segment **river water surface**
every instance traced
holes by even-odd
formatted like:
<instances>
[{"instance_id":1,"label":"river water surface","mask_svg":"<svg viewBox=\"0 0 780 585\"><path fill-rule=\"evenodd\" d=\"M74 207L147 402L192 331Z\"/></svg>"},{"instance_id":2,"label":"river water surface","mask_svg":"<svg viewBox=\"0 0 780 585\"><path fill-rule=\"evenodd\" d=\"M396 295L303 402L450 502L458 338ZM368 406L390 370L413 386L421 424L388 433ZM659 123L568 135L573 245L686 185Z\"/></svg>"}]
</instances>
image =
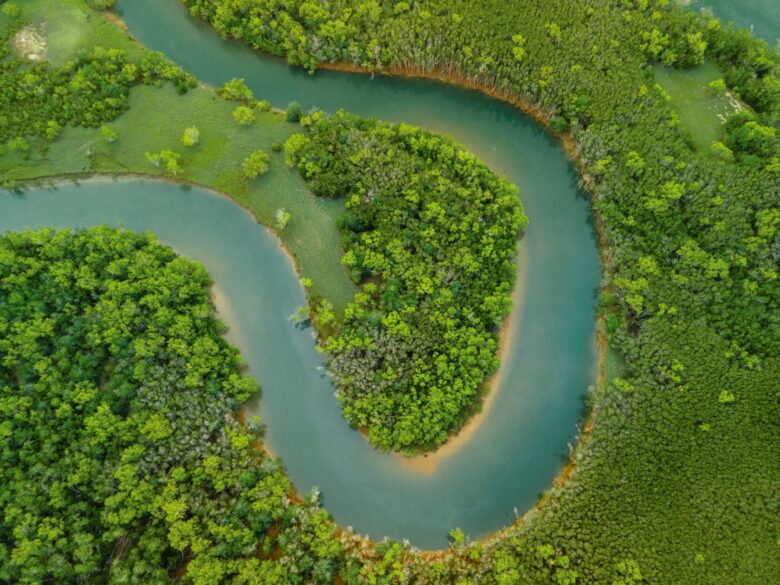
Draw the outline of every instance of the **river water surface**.
<instances>
[{"instance_id":1,"label":"river water surface","mask_svg":"<svg viewBox=\"0 0 780 585\"><path fill-rule=\"evenodd\" d=\"M733 22L736 27L749 30L755 35L764 38L773 48L780 39L780 0L696 0L691 3L691 8L706 8L712 10L715 15L726 22Z\"/></svg>"},{"instance_id":2,"label":"river water surface","mask_svg":"<svg viewBox=\"0 0 780 585\"><path fill-rule=\"evenodd\" d=\"M294 328L288 318L305 299L290 262L270 233L230 201L202 190L155 182L92 182L0 198L0 231L31 226L85 226L106 223L154 233L181 253L204 264L216 282L217 306L230 327L229 340L237 345L263 388L262 398L249 406L268 424L266 443L280 457L297 488L304 492L318 485L326 508L338 523L375 538L405 538L424 549L444 547L448 530L458 526L475 539L506 525L530 507L559 471L577 432L583 396L594 379L594 304L600 276L598 256L587 203L576 188L576 175L560 145L516 109L474 92L432 82L324 72L312 76L239 45L221 40L211 29L189 17L177 0L120 0L119 7L131 33L152 49L161 50L204 82L218 85L233 77L244 77L257 96L282 107L291 101L332 111L342 108L363 115L416 124L452 136L520 187L531 225L522 243L523 280L492 407L470 439L426 473L393 455L378 453L344 422L309 331Z\"/></svg>"},{"instance_id":3,"label":"river water surface","mask_svg":"<svg viewBox=\"0 0 780 585\"><path fill-rule=\"evenodd\" d=\"M531 224L521 246L524 282L511 324L508 344L491 409L467 442L423 471L395 456L378 453L344 422L309 331L294 328L288 318L305 300L291 263L270 233L229 200L199 189L149 181L97 182L30 191L0 200L0 231L31 226L86 226L105 223L153 233L185 255L204 264L214 278L217 306L230 327L228 338L237 345L263 388L262 399L249 405L268 424L267 443L283 460L290 477L301 492L319 486L325 506L337 522L377 539L388 536L428 548L445 547L447 531L458 526L474 539L500 528L531 506L560 469L575 435L581 409L580 399L594 379L594 294L599 282L599 262L587 204L576 188L576 174L561 148L530 119L509 106L473 92L432 82L319 72L314 77L234 43L222 41L212 30L191 18L176 0L123 0L118 4L131 33L152 49L161 50L200 79L216 86L233 77L244 77L257 96L282 107L292 100L331 111L342 108L359 114L412 123L452 136L519 186ZM770 38L777 32L777 11L770 0L745 3L711 1L719 14Z\"/></svg>"}]
</instances>

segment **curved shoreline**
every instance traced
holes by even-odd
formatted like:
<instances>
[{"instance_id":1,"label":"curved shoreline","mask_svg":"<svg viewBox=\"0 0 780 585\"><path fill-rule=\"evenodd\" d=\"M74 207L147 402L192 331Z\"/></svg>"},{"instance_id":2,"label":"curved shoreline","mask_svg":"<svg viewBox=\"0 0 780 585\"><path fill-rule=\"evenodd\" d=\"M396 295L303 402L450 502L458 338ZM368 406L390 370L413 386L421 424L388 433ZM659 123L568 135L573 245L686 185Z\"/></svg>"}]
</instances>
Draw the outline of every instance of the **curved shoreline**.
<instances>
[{"instance_id":1,"label":"curved shoreline","mask_svg":"<svg viewBox=\"0 0 780 585\"><path fill-rule=\"evenodd\" d=\"M285 245L274 228L262 222L248 209L228 194L213 187L180 178L134 172L122 173L75 173L36 177L25 181L23 189L30 186L55 186L59 183L86 181L160 181L203 189L213 195L225 198L250 215L255 222L269 230L276 238L295 271L299 275L297 258ZM455 436L436 451L409 458L400 453L396 454L403 466L426 475L434 473L441 463L466 445L488 414L497 394L497 389L492 387L500 372L500 368L490 381L491 389L484 397L483 410L473 415ZM480 539L470 541L486 544L500 538L502 534L521 523L531 514L535 514L550 500L549 491L560 488L571 479L576 470L576 465L570 460L558 473L535 506L506 526ZM572 138L568 135L560 137L566 151L577 167L578 173L588 186L587 176L581 170L584 164L578 156ZM602 258L602 269L606 270L608 256L604 240L603 228L599 214L591 207L599 242L599 251ZM378 543L369 537L353 533L334 522L339 535L372 548ZM519 305L514 305L512 313L505 321L500 334L499 354L504 352L515 341L508 337L506 330ZM421 549L414 547L414 553L430 559L441 559L451 553L452 549ZM593 412L583 422L582 430L575 448L579 448L587 439L593 425ZM600 379L603 373L602 368L606 347L599 343L598 374ZM263 440L260 449L264 456L277 457ZM522 263L518 271L518 283L513 292L513 297L520 292L520 273L526 265ZM242 423L245 418L246 402L235 415ZM300 500L301 496L292 485L291 499ZM513 104L525 112L518 104ZM533 117L539 121L546 119ZM431 78L443 82L442 79Z\"/></svg>"},{"instance_id":2,"label":"curved shoreline","mask_svg":"<svg viewBox=\"0 0 780 585\"><path fill-rule=\"evenodd\" d=\"M202 189L214 196L225 198L240 208L257 223L270 231L275 237L297 274L297 259L282 242L277 231L256 219L253 213L227 194L214 188L180 178L134 173L76 173L40 177L26 181L23 189L36 186L55 188L59 184L86 182L151 181L163 182ZM491 389L485 396L482 412L474 414L454 437L438 450L426 455L409 458L396 454L403 465L419 473L433 474L442 462L465 446L487 416L498 393L492 386L498 382L501 370L499 369L490 381ZM570 479L577 467L571 460L560 471L537 504L510 524L480 539L470 541L488 544L498 539L508 530L524 521L529 515L534 514L550 499L548 493L552 489L557 489ZM519 304L514 304L512 313L505 321L501 331L499 352L503 352L514 343L510 327L517 315ZM337 533L344 539L373 549L377 542L368 537L354 533L334 522ZM452 553L452 549L422 549L414 547L412 552L429 559L441 559ZM513 291L513 300L517 301L524 287L526 263L522 262L523 247L518 257L520 262L517 285ZM606 354L606 345L601 343L603 334L598 329L599 353L598 360L599 380L603 379L603 361ZM576 449L583 445L592 427L592 411L585 420ZM277 458L266 442L262 441L256 446L263 456ZM216 298L211 298L217 309L225 304L217 287L214 291ZM237 418L243 425L246 417L246 402L236 413ZM301 496L293 484L289 497L294 501L302 501Z\"/></svg>"},{"instance_id":3,"label":"curved shoreline","mask_svg":"<svg viewBox=\"0 0 780 585\"><path fill-rule=\"evenodd\" d=\"M340 70L354 73L395 75L399 76L425 78L473 89L491 97L510 103L521 111L530 115L539 122L549 131L548 123L550 116L539 108L521 98L493 89L486 85L453 74L433 73L409 67L392 67L385 71L374 71L363 69L346 64L321 64L320 68ZM556 136L563 141L564 149L575 165L586 189L592 198L591 205L602 261L602 274L609 274L609 257L606 247L606 239L600 215L595 207L591 180L585 172L585 163L579 155L573 139L569 133ZM201 186L199 184L179 179L133 173L99 174L88 173L87 177L108 177L132 179L138 177L147 180L161 180L175 183ZM571 463L562 469L545 493L559 487L571 477L573 468ZM504 532L522 521L522 515L514 522L485 537L481 542L487 542L500 537ZM592 425L592 416L588 416L585 423L585 429L580 436L575 449L581 448ZM297 260L275 234L285 252L291 260L297 273ZM599 377L601 378L603 367L602 346L599 342ZM496 391L487 393L483 410L488 412L490 405L489 396L495 397ZM530 508L525 516L533 513L547 498L543 498L536 507ZM237 204L250 214L256 222L261 224L254 215L230 197L231 201ZM429 551L430 554L439 557L448 552L444 551ZM230 196L207 186L207 190L222 196ZM70 179L84 177L84 174L63 175ZM121 27L121 18L112 19L113 24ZM373 543L369 538L361 539L366 542ZM483 418L479 414L471 418ZM45 176L38 180L46 180ZM472 435L467 432L464 436Z\"/></svg>"},{"instance_id":4,"label":"curved shoreline","mask_svg":"<svg viewBox=\"0 0 780 585\"><path fill-rule=\"evenodd\" d=\"M281 248L292 264L296 275L300 278L300 272L298 268L298 258L286 245L275 227L262 221L249 209L240 203L228 193L211 186L182 178L136 172L87 172L85 173L69 173L43 176L22 180L21 191L30 187L39 188L54 188L58 185L68 183L112 181L118 182L149 181L165 182L182 186L200 189L214 195L228 200L250 216L257 224L262 226L269 231L277 240Z\"/></svg>"},{"instance_id":5,"label":"curved shoreline","mask_svg":"<svg viewBox=\"0 0 780 585\"><path fill-rule=\"evenodd\" d=\"M611 275L611 263L605 227L600 212L595 206L596 196L592 179L586 171L586 163L580 154L571 132L557 134L548 126L551 115L532 103L512 93L499 91L485 84L456 74L431 71L409 66L392 65L380 70L372 70L346 63L320 63L317 67L323 70L337 71L356 74L423 79L470 89L511 105L531 117L551 135L560 140L562 147L573 164L582 182L583 189L589 196L594 229L596 233L603 277ZM581 425L579 434L567 461L553 479L536 504L505 527L472 542L488 545L502 538L508 530L521 524L548 506L554 496L551 491L561 489L576 476L577 467L573 454L584 447L593 431L595 414L591 406ZM596 343L596 388L604 383L604 366L609 343L603 329L603 318L597 317ZM446 456L444 449L449 442L442 446L442 458L436 457L431 464L417 462L412 459L408 464L419 473L431 474ZM451 549L429 550L415 549L415 553L429 560L440 560L453 553ZM486 400L488 410L492 401ZM495 396L496 392L492 391L488 396ZM480 412L472 418L482 417Z\"/></svg>"},{"instance_id":6,"label":"curved shoreline","mask_svg":"<svg viewBox=\"0 0 780 585\"><path fill-rule=\"evenodd\" d=\"M592 179L586 171L586 163L580 154L571 132L557 134L548 126L551 115L529 101L513 93L500 91L485 84L451 72L430 71L415 66L390 65L382 69L373 70L347 63L319 63L318 69L358 74L430 80L472 90L509 104L531 117L549 133L560 141L565 152L574 165L585 191L589 197L594 229L597 237L602 276L609 276L611 272L611 263L605 227L600 212L595 206L596 196ZM414 461L426 455L409 458L406 464L417 471L429 474L435 470L444 458L458 450L475 431L481 422L482 412L472 416L463 427L467 436L459 440L457 434L435 451L428 455L434 459L431 463ZM604 383L604 365L609 342L602 329L603 319L597 317L596 342L596 387ZM565 464L537 503L530 511L540 509L548 499L547 492L553 488L560 488L568 482L576 472L576 465L570 456L569 461ZM594 423L594 413L591 408L583 419L580 434L573 450L579 449L587 440L592 431ZM483 412L488 412L497 391L492 389L485 397ZM455 447L446 449L453 442ZM491 539L492 535L479 542ZM514 309L507 324L515 313ZM491 378L490 385L496 381Z\"/></svg>"},{"instance_id":7,"label":"curved shoreline","mask_svg":"<svg viewBox=\"0 0 780 585\"><path fill-rule=\"evenodd\" d=\"M197 188L214 196L226 199L251 217L254 222L266 229L273 235L285 256L291 264L294 272L300 278L297 256L288 248L275 228L259 220L254 213L227 193L210 186L181 178L132 172L126 173L78 173L43 176L25 180L20 189L23 191L30 188L49 188L56 189L58 185L69 184L111 182L140 182L144 181L163 182L186 187ZM218 285L212 283L210 291L210 299L218 314L232 313L230 306L227 302ZM237 418L243 422L248 400L236 411ZM276 457L264 441L261 448L267 456ZM229 331L231 325L225 323ZM226 333L221 335L226 338Z\"/></svg>"},{"instance_id":8,"label":"curved shoreline","mask_svg":"<svg viewBox=\"0 0 780 585\"><path fill-rule=\"evenodd\" d=\"M600 214L593 204L595 200L590 176L585 172L585 162L580 155L570 132L556 134L549 127L550 114L528 101L510 92L503 92L484 84L461 75L428 70L408 65L391 65L374 70L343 62L333 63L324 62L317 64L317 69L372 76L377 74L389 77L400 77L414 79L426 79L475 91L509 104L536 120L547 132L561 141L564 150L572 161L591 199L590 209L593 215L603 275L609 272L609 258L604 227ZM424 451L419 454L410 456L400 452L393 452L405 467L427 474L432 474L442 461L461 449L482 423L490 409L497 393L498 379L503 363L503 358L513 339L507 339L507 329L518 307L516 296L524 281L525 275L519 274L525 267L521 263L513 292L513 310L500 329L497 354L501 362L499 368L486 383L487 387L481 398L482 408L466 417L461 425L451 432L447 441L433 450ZM111 23L119 28L141 46L145 46L132 33L123 19L113 11L101 11L102 15ZM256 221L272 231L291 260L296 273L300 276L297 258L283 243L279 234L273 227L261 222L255 217ZM282 57L266 53L236 40L240 44L273 59L284 61ZM219 195L228 197L251 214L249 210L239 204L228 195L208 187ZM602 360L600 344L597 359L600 377ZM195 185L199 184L167 178L173 182ZM356 430L368 441L367 434L363 429ZM215 89L209 85L199 82L202 86ZM306 289L307 303L311 300ZM521 247L520 257L525 248Z\"/></svg>"},{"instance_id":9,"label":"curved shoreline","mask_svg":"<svg viewBox=\"0 0 780 585\"><path fill-rule=\"evenodd\" d=\"M485 384L484 390L477 405L482 407L464 420L463 424L450 433L447 441L431 451L411 456L400 453L393 454L403 467L420 474L432 475L442 463L465 447L487 418L501 389L500 385L504 371L504 357L515 342L516 322L520 313L527 276L527 265L523 260L526 248L521 246L518 258L519 263L515 285L512 294L512 311L504 321L498 335L498 347L496 353L502 363Z\"/></svg>"}]
</instances>

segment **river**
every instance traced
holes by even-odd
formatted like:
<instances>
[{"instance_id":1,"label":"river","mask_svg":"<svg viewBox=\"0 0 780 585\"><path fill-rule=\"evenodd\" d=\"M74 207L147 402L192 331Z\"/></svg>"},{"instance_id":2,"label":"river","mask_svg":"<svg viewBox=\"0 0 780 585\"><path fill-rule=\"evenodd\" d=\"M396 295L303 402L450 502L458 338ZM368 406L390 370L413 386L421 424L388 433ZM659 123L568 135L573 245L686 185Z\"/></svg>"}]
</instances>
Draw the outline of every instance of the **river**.
<instances>
[{"instance_id":1,"label":"river","mask_svg":"<svg viewBox=\"0 0 780 585\"><path fill-rule=\"evenodd\" d=\"M296 331L284 318L300 303L301 292L286 261L279 260L278 247L255 233L239 242L247 258L259 253L248 274L224 270L225 257L200 258L202 230L192 230L194 249L181 248L188 255L205 263L224 292L221 309L233 326L232 341L239 346L264 389L262 400L252 406L268 424L267 444L281 457L293 482L301 492L319 486L325 506L337 522L376 539L388 536L426 548L444 547L449 529L459 527L472 538L479 538L507 524L531 507L562 467L582 416L582 398L596 377L594 306L601 273L588 202L576 188L577 175L560 145L527 116L508 105L475 92L434 82L320 71L313 75L236 43L222 40L210 27L190 17L178 0L120 0L119 9L132 34L148 47L161 51L200 79L215 86L235 77L244 78L257 96L281 107L296 99L306 109L315 106L331 112L342 108L357 114L410 123L452 136L518 186L531 224L522 244L520 301L510 323L509 341L490 412L465 444L427 474L405 464L399 457L376 452L360 435L347 427L338 409L330 383L322 374L309 332ZM777 31L778 11L771 0L738 3L710 0L720 15L771 39ZM252 251L261 238L263 251ZM247 289L248 278L259 280Z\"/></svg>"},{"instance_id":2,"label":"river","mask_svg":"<svg viewBox=\"0 0 780 585\"><path fill-rule=\"evenodd\" d=\"M733 22L736 27L749 30L754 34L765 39L773 48L780 39L780 2L776 0L694 0L690 5L692 9L705 8L712 10L715 15L726 22Z\"/></svg>"},{"instance_id":3,"label":"river","mask_svg":"<svg viewBox=\"0 0 780 585\"><path fill-rule=\"evenodd\" d=\"M324 505L338 523L375 538L407 539L421 548L444 548L450 528L459 527L472 538L480 538L506 525L531 507L560 471L581 420L582 398L595 378L595 294L600 282L600 266L588 202L576 188L577 176L561 145L515 108L475 92L428 81L371 77L324 71L312 76L238 44L221 40L210 28L191 18L177 0L131 0L118 3L131 33L150 48L162 51L201 80L216 86L233 77L244 77L257 96L282 107L292 100L331 111L341 108L363 115L411 123L452 136L518 186L531 224L522 242L521 271L524 281L510 326L509 339L491 409L467 441L431 466L410 465L400 456L377 452L344 421L309 330L296 329L287 318L305 301L292 266L275 239L246 213L226 199L197 189L155 182L99 182L33 191L1 203L0 230L34 226L82 226L104 223L153 232L187 256L204 264L216 282L217 306L230 327L228 339L238 346L263 389L262 398L248 405L267 425L266 444L283 460L289 476L301 493L318 486Z\"/></svg>"},{"instance_id":4,"label":"river","mask_svg":"<svg viewBox=\"0 0 780 585\"><path fill-rule=\"evenodd\" d=\"M429 470L407 464L398 456L379 453L344 422L310 332L293 327L288 318L305 299L291 263L270 233L229 200L199 189L148 181L100 181L31 191L1 200L0 231L28 226L84 226L106 223L154 233L181 253L204 264L214 278L217 307L230 328L227 338L237 345L263 388L262 398L249 406L268 426L266 443L281 457L294 484L302 493L318 485L326 508L338 523L375 538L407 539L423 548L444 548L448 531L457 526L476 539L506 525L532 506L560 470L581 419L581 399L595 379L594 306L601 273L588 203L576 188L577 176L559 143L526 116L510 106L468 90L422 80L378 78L334 72L306 73L233 42L223 41L205 25L189 17L177 0L122 0L118 5L131 33L152 49L161 50L201 80L216 86L233 77L244 77L257 96L282 107L296 99L306 108L317 106L333 112L341 107L358 114L411 123L452 136L520 187L531 225L522 243L522 280L492 407L469 440ZM751 16L759 23L764 7Z\"/></svg>"}]
</instances>

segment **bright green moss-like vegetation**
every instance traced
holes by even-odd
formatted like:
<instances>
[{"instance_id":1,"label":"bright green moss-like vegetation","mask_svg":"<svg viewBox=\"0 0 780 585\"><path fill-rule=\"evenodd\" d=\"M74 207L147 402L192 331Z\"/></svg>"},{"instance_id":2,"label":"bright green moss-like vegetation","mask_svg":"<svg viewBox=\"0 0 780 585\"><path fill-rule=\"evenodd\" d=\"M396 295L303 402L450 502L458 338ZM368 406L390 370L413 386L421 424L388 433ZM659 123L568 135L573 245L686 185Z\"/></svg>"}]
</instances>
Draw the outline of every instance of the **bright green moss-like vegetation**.
<instances>
[{"instance_id":1,"label":"bright green moss-like vegetation","mask_svg":"<svg viewBox=\"0 0 780 585\"><path fill-rule=\"evenodd\" d=\"M130 54L109 44L112 50L90 47L85 54L77 43L62 66L55 69L42 62L31 66L30 60L15 58L10 43L0 45L4 60L0 61L0 78L4 90L0 95L0 183L10 188L26 180L48 177L84 176L95 173L153 175L201 184L226 193L268 225L275 225L275 213L282 208L292 218L279 236L297 260L300 273L313 281L311 293L329 299L339 313L353 297L355 288L340 265L340 238L335 222L343 210L343 202L316 200L273 150L296 130L282 115L257 102L256 123L242 128L230 118L236 104L217 98L210 89L189 87L193 81L159 54L146 51L133 43ZM94 37L124 46L124 35L76 1L55 8L61 12L68 5L74 19L88 23ZM25 3L22 18L12 21L6 38L11 39L27 20L44 23L46 2ZM271 155L266 176L254 179L246 175L242 164L257 148ZM151 160L145 154L156 155L168 150L178 160L175 168ZM198 143L188 147L181 143L182 132L196 124L199 134ZM45 26L40 40L45 46L52 42L51 27ZM115 35L104 34L106 25Z\"/></svg>"},{"instance_id":2,"label":"bright green moss-like vegetation","mask_svg":"<svg viewBox=\"0 0 780 585\"><path fill-rule=\"evenodd\" d=\"M115 118L127 109L130 89L140 83L152 84L164 79L175 79L180 83L189 84L193 82L179 70L165 62L159 54L149 53L139 66L128 62L126 53L120 50L95 47L89 52L57 69L52 69L45 63L23 67L21 62L13 59L4 61L0 73L4 91L2 97L5 115L0 126L0 140L5 151L26 153L31 149L30 136L40 141L55 139L65 125L92 127ZM3 43L1 51L7 56L10 50L8 43Z\"/></svg>"},{"instance_id":3,"label":"bright green moss-like vegetation","mask_svg":"<svg viewBox=\"0 0 780 585\"><path fill-rule=\"evenodd\" d=\"M610 362L620 377L611 377L592 394L592 433L573 451L571 478L548 491L545 504L489 541L470 544L455 530L452 551L433 560L395 542L363 549L338 538L321 509L286 505L287 484L275 468L255 471L239 428L228 416L234 402L216 388L235 372L235 359L215 334L207 303L199 302L207 340L221 350L207 362L224 375L187 389L187 368L173 358L177 343L158 356L161 366L136 372L129 337L104 338L124 320L120 311L91 337L80 336L81 346L49 326L97 309L84 296L120 276L80 274L49 259L76 257L95 242L113 240L127 256L125 237L102 235L55 236L65 243L48 252L50 235L7 237L2 268L12 275L0 313L9 322L1 338L15 341L2 364L4 453L2 578L107 580L108 566L118 580L146 582L190 578L196 583L241 582L278 583L388 583L725 584L766 585L780 576L777 551L780 338L778 268L780 244L780 87L777 54L745 33L733 33L714 20L654 0L577 2L498 1L356 2L188 0L193 13L209 19L219 31L309 68L328 60L381 69L392 66L469 80L491 91L522 99L546 113L555 131L568 131L606 241L605 283L615 294L601 303L611 344L624 358ZM207 116L163 124L180 99L211 101L211 94L139 87L141 72L129 77L110 57L95 55L57 72L13 60L7 50L0 62L0 134L5 142L0 162L4 179L26 159L31 163L17 179L50 175L74 156L76 173L117 169L121 156L92 157L83 149L55 150L61 145L94 143L101 154L132 139L134 168L161 175L145 154L178 153L182 174L221 172L228 159L197 158L210 144ZM380 248L361 238L361 225L386 225L388 214L408 210L361 200L374 185L380 194L392 159L383 145L374 155L340 142L325 150L327 137L353 132L358 141L379 131L391 144L401 129L343 119L309 127L290 154L318 193L333 195L341 173L356 177L343 155L360 157L373 173L339 193L350 197L341 230L362 290L342 327L319 302L314 317L336 344L385 327L419 324L383 321L394 302L413 307L411 283L387 257L375 263L400 233L396 221ZM721 69L724 87L753 111L728 119L712 153L685 117L657 86L654 66L693 66L706 60ZM138 374L212 401L201 410L188 402L180 407L216 434L217 441L204 446L186 421L163 415L176 437L192 438L193 453L170 454L163 422L136 398L143 391L174 413L177 396L157 396L152 388L128 388L120 382ZM67 103L86 102L89 119L54 111L27 84L27 70L50 87L63 86ZM169 105L158 111L166 139L139 138L138 124L120 125L143 107L153 116L156 100ZM71 376L105 391L70 413L61 405L76 403ZM231 116L238 103L216 102L228 109L218 118L226 133L259 131L264 118L240 127ZM199 279L204 300L205 276L168 252L148 252L163 272L170 263ZM248 139L226 180L244 181L241 162L257 147L269 152L265 142ZM20 2L21 18L4 11L0 25L17 26L45 3ZM296 224L295 212L273 205L284 238ZM182 132L195 124L201 132L196 146L181 145ZM133 370L91 357L113 356L112 342ZM90 95L70 86L72 77L98 84ZM380 387L394 384L395 369L378 371ZM46 135L51 119L65 129L53 143ZM272 154L270 169L258 184L284 172ZM112 259L108 243L94 251L95 261ZM87 289L58 283L75 272ZM86 446L75 455L68 451L74 433ZM116 143L97 128L106 123L117 131ZM92 491L75 493L67 483L83 481ZM177 457L193 461L180 480ZM394 276L408 294L393 300ZM69 427L51 425L61 408ZM83 345L93 350L86 359L73 360ZM399 147L398 163L417 164ZM15 448L37 432L46 439ZM419 239L428 228L417 223L411 232ZM183 320L194 319L190 306L180 308ZM219 161L218 171L207 170L206 160ZM48 289L51 302L33 302ZM144 308L134 297L121 306ZM429 254L420 238L413 249ZM228 463L205 463L213 455ZM145 330L129 332L143 340Z\"/></svg>"},{"instance_id":4,"label":"bright green moss-like vegetation","mask_svg":"<svg viewBox=\"0 0 780 585\"><path fill-rule=\"evenodd\" d=\"M641 0L620 2L432 1L415 3L358 1L269 3L226 0L187 0L193 14L207 18L220 32L314 70L320 62L344 62L376 70L409 70L469 81L495 93L520 98L544 112L556 131L568 130L603 229L607 248L606 281L616 295L607 312L610 342L625 358L625 374L595 391L592 433L574 454L577 469L569 483L555 489L540 513L491 545L469 547L448 577L438 577L433 566L420 571L426 580L469 578L477 582L638 583L764 583L780 574L776 552L777 491L770 478L778 477L776 380L780 378L780 293L777 250L780 245L780 123L780 81L777 53L744 32L733 32L706 15L687 12L666 1ZM752 110L718 127L706 119L708 136L698 136L699 124L659 88L653 67L691 67L706 61L719 68L724 82L706 90L714 95L726 91ZM750 558L767 559L758 567ZM538 569L541 556L548 570Z\"/></svg>"},{"instance_id":5,"label":"bright green moss-like vegetation","mask_svg":"<svg viewBox=\"0 0 780 585\"><path fill-rule=\"evenodd\" d=\"M256 446L258 428L252 420L247 429L235 420L232 410L257 389L256 382L240 375L238 352L223 341L209 296L209 276L201 266L179 257L149 236L105 228L87 230L11 233L0 237L0 505L0 578L9 582L110 582L162 583L179 574L200 583L219 583L229 575L243 575L239 583L290 582L281 563L254 557L256 550L288 557L290 565L310 571L318 555L325 554L315 571L327 577L340 547L330 536L333 528L324 513L306 503L293 504L288 496L291 487L278 462L265 458Z\"/></svg>"},{"instance_id":6,"label":"bright green moss-like vegetation","mask_svg":"<svg viewBox=\"0 0 780 585\"><path fill-rule=\"evenodd\" d=\"M409 450L444 443L449 431L464 418L464 412L480 395L481 388L497 366L497 331L511 310L511 292L515 282L517 239L527 224L515 188L452 142L407 125L389 125L340 113L331 117L316 113L301 120L307 133L292 136L285 145L285 158L298 167L316 195L327 198L346 197L346 213L340 219L345 255L342 260L362 289L345 311L344 323L336 323L327 298L315 308L315 323L326 332L325 344L347 421L366 430L373 444L383 449Z\"/></svg>"}]
</instances>

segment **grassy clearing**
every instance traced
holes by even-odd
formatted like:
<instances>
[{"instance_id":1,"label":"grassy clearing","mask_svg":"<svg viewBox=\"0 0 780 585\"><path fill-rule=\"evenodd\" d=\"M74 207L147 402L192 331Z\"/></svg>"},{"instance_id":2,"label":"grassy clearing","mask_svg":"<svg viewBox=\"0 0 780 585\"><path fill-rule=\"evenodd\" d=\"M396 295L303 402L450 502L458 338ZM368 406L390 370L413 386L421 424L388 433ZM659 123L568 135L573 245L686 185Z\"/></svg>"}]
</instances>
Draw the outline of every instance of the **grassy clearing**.
<instances>
[{"instance_id":1,"label":"grassy clearing","mask_svg":"<svg viewBox=\"0 0 780 585\"><path fill-rule=\"evenodd\" d=\"M159 88L143 86L132 90L129 111L109 125L118 135L116 142L108 142L99 129L66 128L56 141L47 146L39 140L31 139L32 153L28 158L7 154L0 157L0 177L27 181L72 175L135 173L162 176L163 171L150 163L144 153L170 149L182 154L183 173L179 178L224 192L251 211L262 224L273 225L276 209L283 208L291 214L291 221L279 235L287 248L296 256L300 273L313 281L312 294L328 298L340 312L352 298L356 290L340 263L341 249L336 219L343 212L343 202L316 198L308 190L298 173L285 167L281 154L272 153L272 144L284 142L298 127L285 121L280 113L258 113L256 122L250 126L240 127L231 116L236 104L223 101L209 88L200 87L180 97L170 85ZM44 38L50 63L56 66L97 45L125 50L133 61L139 59L146 50L103 16L86 9L82 0L65 0L55 3L48 0L20 1L23 19L30 22ZM240 163L255 149L262 149L271 154L270 167L266 175L251 181L244 177ZM200 129L200 140L194 147L186 147L181 142L182 131L191 125ZM5 29L10 20L0 12L0 31Z\"/></svg>"},{"instance_id":2,"label":"grassy clearing","mask_svg":"<svg viewBox=\"0 0 780 585\"><path fill-rule=\"evenodd\" d=\"M691 69L683 70L660 66L655 67L655 78L671 98L671 104L679 116L682 126L689 132L696 148L702 151L708 151L713 143L723 138L724 133L722 127L727 117L737 110L746 107L729 94L723 95L711 95L706 91L709 83L722 78L723 74L714 64L706 63Z\"/></svg>"},{"instance_id":3,"label":"grassy clearing","mask_svg":"<svg viewBox=\"0 0 780 585\"><path fill-rule=\"evenodd\" d=\"M300 273L313 281L311 292L329 299L341 311L356 291L340 263L341 249L336 219L343 211L343 202L316 198L308 190L298 174L285 166L282 155L271 151L273 143L282 143L299 128L285 121L279 113L259 113L255 124L243 128L236 124L231 115L235 105L221 100L210 89L198 88L181 97L170 85L161 88L141 87L132 90L130 110L109 126L119 135L113 144L105 139L99 129L69 128L42 154L36 151L28 160L6 155L0 159L0 175L13 179L26 180L74 174L117 173L139 173L162 176L163 172L148 161L144 153L171 149L182 154L183 173L180 178L224 192L251 211L260 222L273 225L275 211L283 207L291 214L292 220L280 234L281 239L298 260ZM252 181L244 177L240 163L257 147L271 153L270 167L266 175ZM184 147L180 140L184 128L195 125L200 131L200 140L194 147Z\"/></svg>"},{"instance_id":4,"label":"grassy clearing","mask_svg":"<svg viewBox=\"0 0 780 585\"><path fill-rule=\"evenodd\" d=\"M603 379L607 384L616 378L623 377L626 373L626 368L625 361L622 355L612 347L608 347L604 358L603 371Z\"/></svg>"},{"instance_id":5,"label":"grassy clearing","mask_svg":"<svg viewBox=\"0 0 780 585\"><path fill-rule=\"evenodd\" d=\"M143 55L144 49L132 40L129 35L111 23L101 15L86 9L83 0L61 0L54 2L47 0L15 0L22 10L21 19L31 22L36 29L41 31L46 41L49 62L54 66L61 66L82 51L88 51L95 46L119 48L127 52L131 61L137 61ZM11 20L4 15L0 15L0 30L4 30Z\"/></svg>"}]
</instances>

